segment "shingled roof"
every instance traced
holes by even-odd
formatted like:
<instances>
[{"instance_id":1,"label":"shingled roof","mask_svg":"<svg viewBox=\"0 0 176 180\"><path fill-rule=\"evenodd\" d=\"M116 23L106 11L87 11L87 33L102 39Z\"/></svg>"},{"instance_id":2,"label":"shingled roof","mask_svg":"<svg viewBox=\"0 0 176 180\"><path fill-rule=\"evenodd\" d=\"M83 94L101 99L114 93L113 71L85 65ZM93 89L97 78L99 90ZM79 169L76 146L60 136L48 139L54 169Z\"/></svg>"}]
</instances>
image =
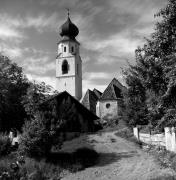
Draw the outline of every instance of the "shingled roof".
<instances>
[{"instance_id":1,"label":"shingled roof","mask_svg":"<svg viewBox=\"0 0 176 180\"><path fill-rule=\"evenodd\" d=\"M98 90L94 88L93 91L97 98L99 99L101 97L102 93Z\"/></svg>"},{"instance_id":2,"label":"shingled roof","mask_svg":"<svg viewBox=\"0 0 176 180\"><path fill-rule=\"evenodd\" d=\"M53 97L44 102L45 103L40 104L40 111L43 112L44 115L48 113L45 112L51 113L51 112L55 114L53 117L59 120L61 119L62 120L66 123L65 124L60 130L64 132L86 132L95 131L97 128L97 124L96 126L95 120L99 119L98 117L86 108L78 101L68 93L69 92L64 91Z\"/></svg>"},{"instance_id":3,"label":"shingled roof","mask_svg":"<svg viewBox=\"0 0 176 180\"><path fill-rule=\"evenodd\" d=\"M96 89L95 88L92 92L89 88L86 92L85 96L83 97L82 104L88 109L95 114L96 114L96 104L102 93Z\"/></svg>"},{"instance_id":4,"label":"shingled roof","mask_svg":"<svg viewBox=\"0 0 176 180\"><path fill-rule=\"evenodd\" d=\"M126 89L115 77L110 83L103 93L101 97L100 96L100 100L116 100L120 98L122 98L122 91L124 91Z\"/></svg>"}]
</instances>

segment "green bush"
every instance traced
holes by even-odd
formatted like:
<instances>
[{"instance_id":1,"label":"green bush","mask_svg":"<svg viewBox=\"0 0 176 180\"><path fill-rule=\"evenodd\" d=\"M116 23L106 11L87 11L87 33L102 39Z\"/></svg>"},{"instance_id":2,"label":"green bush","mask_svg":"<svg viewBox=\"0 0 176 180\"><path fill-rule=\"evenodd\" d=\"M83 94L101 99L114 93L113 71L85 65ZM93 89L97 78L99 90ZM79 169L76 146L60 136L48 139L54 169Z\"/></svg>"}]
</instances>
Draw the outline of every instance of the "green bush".
<instances>
[{"instance_id":1,"label":"green bush","mask_svg":"<svg viewBox=\"0 0 176 180\"><path fill-rule=\"evenodd\" d=\"M30 158L25 158L24 160L26 161L22 164L21 164L18 172L14 173L13 172L11 168L11 164L16 162L18 154L11 154L13 153L1 158L0 163L0 180L1 180L2 177L1 177L4 172L8 172L8 175L9 173L11 179L14 179L12 180L23 178L23 179L40 180L53 179L58 179L61 177L63 170L59 165L55 165L51 163L49 163L44 160L38 161L34 159Z\"/></svg>"},{"instance_id":2,"label":"green bush","mask_svg":"<svg viewBox=\"0 0 176 180\"><path fill-rule=\"evenodd\" d=\"M6 155L10 153L11 147L11 143L9 138L6 134L2 134L1 132L0 137L0 157Z\"/></svg>"},{"instance_id":3,"label":"green bush","mask_svg":"<svg viewBox=\"0 0 176 180\"><path fill-rule=\"evenodd\" d=\"M63 167L62 169L59 165L55 165L51 163L45 161L45 160L38 161L34 160L36 159L26 158L25 163L22 169L21 170L21 174L25 174L26 170L28 178L33 179L37 179L41 180L46 179L53 179L57 177L59 179L63 171Z\"/></svg>"},{"instance_id":4,"label":"green bush","mask_svg":"<svg viewBox=\"0 0 176 180\"><path fill-rule=\"evenodd\" d=\"M38 114L35 119L34 118L31 122L27 121L24 126L23 129L23 133L21 138L21 142L19 145L19 153L31 157L39 157L37 158L45 157L49 153L51 148L52 142L50 139L50 135L48 130L46 127L45 121L44 121L43 117Z\"/></svg>"}]
</instances>

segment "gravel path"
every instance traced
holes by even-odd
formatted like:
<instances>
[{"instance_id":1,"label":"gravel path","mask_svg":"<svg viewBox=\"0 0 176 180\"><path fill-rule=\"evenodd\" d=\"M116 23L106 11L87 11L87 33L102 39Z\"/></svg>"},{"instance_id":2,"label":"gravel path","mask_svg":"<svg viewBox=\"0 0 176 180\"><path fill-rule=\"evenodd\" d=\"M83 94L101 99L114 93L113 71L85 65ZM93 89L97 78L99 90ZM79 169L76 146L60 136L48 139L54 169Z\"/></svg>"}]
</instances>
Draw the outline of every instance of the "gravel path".
<instances>
[{"instance_id":1,"label":"gravel path","mask_svg":"<svg viewBox=\"0 0 176 180\"><path fill-rule=\"evenodd\" d=\"M139 148L133 143L121 138L114 135L114 132L108 132L97 135L88 135L89 142L93 143L95 150L100 153L100 159L98 164L94 166L78 172L76 173L67 175L63 180L110 180L108 179L115 180L171 180L176 178L176 173L172 170L168 168L163 168L158 164L154 158Z\"/></svg>"}]
</instances>

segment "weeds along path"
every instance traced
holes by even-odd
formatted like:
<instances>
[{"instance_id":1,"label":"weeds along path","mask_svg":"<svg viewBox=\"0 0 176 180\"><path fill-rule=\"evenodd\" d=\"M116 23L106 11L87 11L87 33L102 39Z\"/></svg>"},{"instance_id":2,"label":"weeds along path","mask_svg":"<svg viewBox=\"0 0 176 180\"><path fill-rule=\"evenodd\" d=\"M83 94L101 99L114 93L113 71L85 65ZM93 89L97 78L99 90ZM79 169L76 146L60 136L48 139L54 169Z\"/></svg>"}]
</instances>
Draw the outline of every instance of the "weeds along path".
<instances>
[{"instance_id":1,"label":"weeds along path","mask_svg":"<svg viewBox=\"0 0 176 180\"><path fill-rule=\"evenodd\" d=\"M88 141L93 145L95 150L100 153L100 157L98 163L94 166L78 172L74 174L70 174L63 178L65 180L110 180L108 179L115 180L165 180L176 179L176 173L172 170L168 168L164 168L159 165L154 158L142 150L133 143L121 138L114 135L114 132L106 132L101 134L91 135L88 136Z\"/></svg>"}]
</instances>

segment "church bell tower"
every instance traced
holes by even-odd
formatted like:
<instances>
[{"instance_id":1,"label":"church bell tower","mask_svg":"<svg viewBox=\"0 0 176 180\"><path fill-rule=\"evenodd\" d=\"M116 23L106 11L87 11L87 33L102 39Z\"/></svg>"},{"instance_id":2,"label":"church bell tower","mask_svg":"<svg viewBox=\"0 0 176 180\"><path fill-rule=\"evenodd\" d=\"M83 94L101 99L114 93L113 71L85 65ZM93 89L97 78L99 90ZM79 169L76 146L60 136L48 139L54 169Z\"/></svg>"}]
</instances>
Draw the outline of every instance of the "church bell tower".
<instances>
[{"instance_id":1,"label":"church bell tower","mask_svg":"<svg viewBox=\"0 0 176 180\"><path fill-rule=\"evenodd\" d=\"M68 11L68 16L66 21L60 28L60 32L61 40L57 43L58 51L56 61L56 88L59 92L66 91L76 98L78 100L80 100L82 96L82 61L79 53L79 49L80 43L76 40L76 36L79 34L79 30L76 25L72 23L69 16L69 12Z\"/></svg>"}]
</instances>

